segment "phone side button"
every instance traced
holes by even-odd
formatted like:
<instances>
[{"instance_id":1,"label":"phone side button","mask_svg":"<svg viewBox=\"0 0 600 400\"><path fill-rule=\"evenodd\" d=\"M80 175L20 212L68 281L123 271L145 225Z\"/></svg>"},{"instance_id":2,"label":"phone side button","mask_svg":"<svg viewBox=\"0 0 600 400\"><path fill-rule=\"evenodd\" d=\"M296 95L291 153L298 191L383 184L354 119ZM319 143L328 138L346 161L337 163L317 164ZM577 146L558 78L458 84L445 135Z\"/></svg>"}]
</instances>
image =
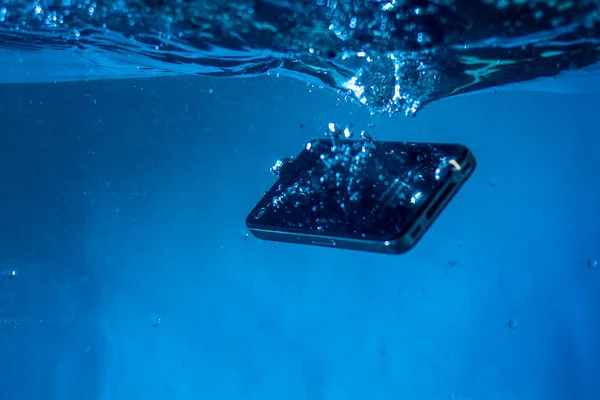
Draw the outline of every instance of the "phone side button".
<instances>
[{"instance_id":1,"label":"phone side button","mask_svg":"<svg viewBox=\"0 0 600 400\"><path fill-rule=\"evenodd\" d=\"M330 239L311 239L311 243L314 245L323 246L331 246L335 247L337 245L335 241Z\"/></svg>"}]
</instances>

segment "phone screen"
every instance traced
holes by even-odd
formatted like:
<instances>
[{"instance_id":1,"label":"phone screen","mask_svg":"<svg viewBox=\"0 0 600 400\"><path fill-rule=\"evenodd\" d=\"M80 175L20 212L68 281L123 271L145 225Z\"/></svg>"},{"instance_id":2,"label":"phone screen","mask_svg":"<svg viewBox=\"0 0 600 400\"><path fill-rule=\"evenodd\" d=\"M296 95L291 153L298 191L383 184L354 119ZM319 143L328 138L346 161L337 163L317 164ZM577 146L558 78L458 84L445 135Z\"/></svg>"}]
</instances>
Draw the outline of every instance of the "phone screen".
<instances>
[{"instance_id":1,"label":"phone screen","mask_svg":"<svg viewBox=\"0 0 600 400\"><path fill-rule=\"evenodd\" d=\"M370 240L392 240L407 229L448 177L452 169L458 167L468 153L468 149L462 145L346 140L314 140L293 160L286 163L275 185L270 189L257 207L251 219L254 226L296 233Z\"/></svg>"}]
</instances>

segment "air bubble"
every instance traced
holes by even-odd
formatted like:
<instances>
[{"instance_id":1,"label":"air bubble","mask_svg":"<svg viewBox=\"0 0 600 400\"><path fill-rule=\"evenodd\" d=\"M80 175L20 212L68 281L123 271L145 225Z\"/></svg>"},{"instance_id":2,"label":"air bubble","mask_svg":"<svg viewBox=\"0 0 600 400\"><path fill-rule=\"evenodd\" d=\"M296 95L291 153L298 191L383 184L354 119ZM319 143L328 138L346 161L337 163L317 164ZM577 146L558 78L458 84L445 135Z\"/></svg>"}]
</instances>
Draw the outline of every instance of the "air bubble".
<instances>
[{"instance_id":1,"label":"air bubble","mask_svg":"<svg viewBox=\"0 0 600 400\"><path fill-rule=\"evenodd\" d=\"M162 320L159 316L155 314L151 314L150 317L151 326L155 328L160 326L162 324Z\"/></svg>"},{"instance_id":2,"label":"air bubble","mask_svg":"<svg viewBox=\"0 0 600 400\"><path fill-rule=\"evenodd\" d=\"M286 166L291 164L294 160L291 158L283 158L281 159L276 161L276 162L270 169L271 173L277 177L281 175L282 169L285 173Z\"/></svg>"},{"instance_id":3,"label":"air bubble","mask_svg":"<svg viewBox=\"0 0 600 400\"><path fill-rule=\"evenodd\" d=\"M245 228L240 231L241 238L244 240L248 240L250 236L250 231L249 233L248 229Z\"/></svg>"}]
</instances>

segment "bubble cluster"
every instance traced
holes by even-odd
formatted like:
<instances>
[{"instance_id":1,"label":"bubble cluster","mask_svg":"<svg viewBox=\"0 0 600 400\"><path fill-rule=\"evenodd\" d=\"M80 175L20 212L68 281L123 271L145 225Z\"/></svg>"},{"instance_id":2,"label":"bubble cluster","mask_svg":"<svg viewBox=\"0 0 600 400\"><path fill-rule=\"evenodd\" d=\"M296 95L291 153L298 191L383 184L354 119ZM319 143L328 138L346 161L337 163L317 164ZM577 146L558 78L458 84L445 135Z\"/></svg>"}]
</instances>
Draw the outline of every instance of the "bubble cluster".
<instances>
[{"instance_id":1,"label":"bubble cluster","mask_svg":"<svg viewBox=\"0 0 600 400\"><path fill-rule=\"evenodd\" d=\"M305 150L316 154L320 162L319 170L311 170L292 183L285 182L280 184L281 190L272 200L273 206L278 207L286 205L292 200L295 207L310 203L319 192L335 193L337 203L341 209L345 209L349 203L355 203L361 200L365 169L376 147L370 135L364 131L360 132L360 139L349 142L347 140L354 138L354 133L351 125L341 128L330 122L325 137L331 141L331 146L326 149L309 141ZM277 161L270 171L279 177L287 175L285 171L293 168L293 159L287 158ZM314 211L326 204L323 199L319 204L313 205Z\"/></svg>"},{"instance_id":2,"label":"bubble cluster","mask_svg":"<svg viewBox=\"0 0 600 400\"><path fill-rule=\"evenodd\" d=\"M363 51L357 55L363 61L356 75L344 83L345 87L351 91L360 103L366 106L372 114L383 113L392 115L401 113L407 116L414 116L420 108L431 100L435 93L441 76L435 63L425 58L407 54L390 53L383 56L368 57Z\"/></svg>"},{"instance_id":3,"label":"bubble cluster","mask_svg":"<svg viewBox=\"0 0 600 400\"><path fill-rule=\"evenodd\" d=\"M278 177L274 187L270 189L265 197L266 204L255 211L254 218L261 221L271 221L275 224L287 224L294 229L300 228L325 232L353 232L372 237L380 237L397 233L406 222L426 205L438 186L445 185L450 171L461 167L456 161L463 154L460 146L419 143L389 142L375 142L365 130L357 134L351 125L345 126L329 123L324 138L309 142L304 150L295 159L289 158L278 160L270 170Z\"/></svg>"}]
</instances>

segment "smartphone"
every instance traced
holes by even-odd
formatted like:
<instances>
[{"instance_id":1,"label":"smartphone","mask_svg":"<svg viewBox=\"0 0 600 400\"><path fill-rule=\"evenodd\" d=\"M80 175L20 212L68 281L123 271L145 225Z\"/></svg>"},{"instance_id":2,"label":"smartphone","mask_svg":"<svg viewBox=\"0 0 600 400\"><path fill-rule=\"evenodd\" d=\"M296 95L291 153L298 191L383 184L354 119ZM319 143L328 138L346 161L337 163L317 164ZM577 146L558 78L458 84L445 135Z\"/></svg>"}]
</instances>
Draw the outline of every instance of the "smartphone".
<instances>
[{"instance_id":1,"label":"smartphone","mask_svg":"<svg viewBox=\"0 0 600 400\"><path fill-rule=\"evenodd\" d=\"M459 144L390 142L386 141L332 139L311 140L296 157L279 161L272 169L277 175L277 180L246 217L247 228L255 237L265 240L383 253L400 254L414 246L476 168L476 159L468 148Z\"/></svg>"}]
</instances>

